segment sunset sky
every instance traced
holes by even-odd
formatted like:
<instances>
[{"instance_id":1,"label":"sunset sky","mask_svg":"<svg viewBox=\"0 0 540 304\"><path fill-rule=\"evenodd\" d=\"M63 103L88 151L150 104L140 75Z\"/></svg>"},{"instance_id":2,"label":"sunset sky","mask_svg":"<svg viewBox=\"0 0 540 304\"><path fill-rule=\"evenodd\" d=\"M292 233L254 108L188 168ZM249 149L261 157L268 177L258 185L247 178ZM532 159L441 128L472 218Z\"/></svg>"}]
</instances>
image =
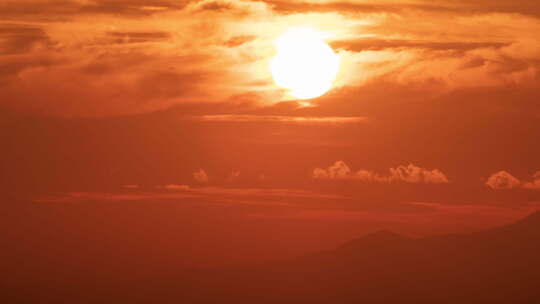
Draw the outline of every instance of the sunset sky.
<instances>
[{"instance_id":1,"label":"sunset sky","mask_svg":"<svg viewBox=\"0 0 540 304\"><path fill-rule=\"evenodd\" d=\"M252 254L295 254L332 246L366 232L385 228L411 236L470 231L510 223L540 207L540 0L445 0L357 0L251 1L229 0L0 0L0 189L6 196L5 210L15 210L17 200L31 201L35 209L26 212L43 212L66 221L74 205L96 216L105 203L136 216L132 208L149 208L156 221L148 225L157 229L161 217L183 223L181 235L197 232L204 241L193 248L195 257L209 248L226 248L247 240L255 245L232 254L239 259ZM317 30L339 58L339 70L330 90L319 98L298 100L276 84L269 66L276 55L275 41L290 28L307 27ZM106 221L115 222L109 213Z\"/></svg>"}]
</instances>

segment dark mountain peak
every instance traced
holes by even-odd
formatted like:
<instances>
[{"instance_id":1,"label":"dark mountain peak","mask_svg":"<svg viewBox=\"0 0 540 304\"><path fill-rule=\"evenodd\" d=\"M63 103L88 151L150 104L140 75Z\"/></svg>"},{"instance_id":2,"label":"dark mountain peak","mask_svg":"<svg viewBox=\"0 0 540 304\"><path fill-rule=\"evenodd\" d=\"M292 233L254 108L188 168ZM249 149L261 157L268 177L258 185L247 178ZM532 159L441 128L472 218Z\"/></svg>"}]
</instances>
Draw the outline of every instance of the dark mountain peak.
<instances>
[{"instance_id":1,"label":"dark mountain peak","mask_svg":"<svg viewBox=\"0 0 540 304\"><path fill-rule=\"evenodd\" d=\"M540 210L538 210L526 216L526 217L516 223L521 224L538 225L540 228Z\"/></svg>"},{"instance_id":2,"label":"dark mountain peak","mask_svg":"<svg viewBox=\"0 0 540 304\"><path fill-rule=\"evenodd\" d=\"M540 237L540 211L536 211L531 213L520 220L511 224L486 231L485 233L492 237L501 238L510 238L515 240L518 239L536 238Z\"/></svg>"},{"instance_id":3,"label":"dark mountain peak","mask_svg":"<svg viewBox=\"0 0 540 304\"><path fill-rule=\"evenodd\" d=\"M522 219L514 223L504 227L501 228L504 229L517 229L522 232L524 231L535 232L540 232L540 211L535 211Z\"/></svg>"},{"instance_id":4,"label":"dark mountain peak","mask_svg":"<svg viewBox=\"0 0 540 304\"><path fill-rule=\"evenodd\" d=\"M340 249L344 250L351 249L357 249L371 247L385 247L390 245L400 244L405 241L410 240L403 236L388 230L379 230L348 242L341 246Z\"/></svg>"}]
</instances>

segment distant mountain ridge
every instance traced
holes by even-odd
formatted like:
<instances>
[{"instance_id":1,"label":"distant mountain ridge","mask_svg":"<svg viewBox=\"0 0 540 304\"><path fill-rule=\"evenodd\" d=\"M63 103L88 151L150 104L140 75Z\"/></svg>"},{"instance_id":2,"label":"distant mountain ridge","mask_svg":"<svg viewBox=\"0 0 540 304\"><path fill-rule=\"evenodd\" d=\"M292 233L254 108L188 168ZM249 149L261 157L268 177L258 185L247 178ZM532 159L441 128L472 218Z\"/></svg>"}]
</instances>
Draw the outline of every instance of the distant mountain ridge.
<instances>
[{"instance_id":1,"label":"distant mountain ridge","mask_svg":"<svg viewBox=\"0 0 540 304\"><path fill-rule=\"evenodd\" d=\"M539 228L540 230L540 211L536 211L528 215L524 218L514 223L507 226L508 227L526 226Z\"/></svg>"},{"instance_id":2,"label":"distant mountain ridge","mask_svg":"<svg viewBox=\"0 0 540 304\"><path fill-rule=\"evenodd\" d=\"M125 273L139 273L141 265L123 256L107 265L121 264L121 273L104 269L95 269L94 265L84 268L94 271L91 275L72 268L69 257L59 258L54 265L11 264L16 270L3 285L10 303L80 303L84 304L103 303L164 303L203 304L210 303L265 304L357 304L477 304L540 303L540 210L512 224L470 234L443 235L411 239L387 230L378 231L352 240L334 249L284 261L277 261L256 265L233 266L215 269L176 269L173 264L164 274L157 268L146 269L142 276L130 276ZM44 273L45 269L55 269L50 273ZM18 284L17 277L26 278ZM56 272L63 264L64 270Z\"/></svg>"},{"instance_id":3,"label":"distant mountain ridge","mask_svg":"<svg viewBox=\"0 0 540 304\"><path fill-rule=\"evenodd\" d=\"M494 303L540 303L540 210L512 224L470 234L435 236L417 239L411 239L387 230L378 231L350 241L335 249L285 263L273 263L263 268L243 269L243 273L250 273L250 283L254 286L258 282L266 282L252 290L253 295L268 289L268 301L263 303L413 303L461 304ZM221 284L228 281L225 275L222 279Z\"/></svg>"}]
</instances>

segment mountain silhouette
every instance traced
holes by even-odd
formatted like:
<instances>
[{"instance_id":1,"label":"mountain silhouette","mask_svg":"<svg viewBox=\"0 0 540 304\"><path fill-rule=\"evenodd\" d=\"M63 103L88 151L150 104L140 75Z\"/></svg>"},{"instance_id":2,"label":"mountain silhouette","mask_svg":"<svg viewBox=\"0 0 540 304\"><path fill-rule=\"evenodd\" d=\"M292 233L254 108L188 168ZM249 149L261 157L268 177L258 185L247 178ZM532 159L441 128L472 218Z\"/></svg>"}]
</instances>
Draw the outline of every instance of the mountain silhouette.
<instances>
[{"instance_id":1,"label":"mountain silhouette","mask_svg":"<svg viewBox=\"0 0 540 304\"><path fill-rule=\"evenodd\" d=\"M540 211L536 211L536 212L530 214L524 218L518 221L503 228L508 229L520 230L523 233L540 233L540 230L537 229L540 228Z\"/></svg>"},{"instance_id":2,"label":"mountain silhouette","mask_svg":"<svg viewBox=\"0 0 540 304\"><path fill-rule=\"evenodd\" d=\"M419 239L412 239L384 230L359 237L333 249L292 259L251 265L222 267L211 269L176 269L172 266L165 268L145 261L145 268L141 266L143 261L122 256L102 264L96 262L81 268L74 264L72 256L60 256L51 264L40 264L27 257L17 257L21 264L12 263L13 273L3 275L9 279L4 286L11 303L210 303L387 303L405 304L508 303L540 303L540 211L512 224L474 233L433 236Z\"/></svg>"},{"instance_id":3,"label":"mountain silhouette","mask_svg":"<svg viewBox=\"0 0 540 304\"><path fill-rule=\"evenodd\" d=\"M536 212L513 224L475 233L434 236L418 239L410 239L386 230L375 232L348 242L331 251L322 252L290 261L243 269L242 273L249 274L249 283L238 289L237 299L249 299L249 295L266 294L265 298L258 303L440 303L538 303L540 299L540 225L540 212ZM218 278L217 285L226 285L237 269ZM235 286L229 285L228 294L234 293Z\"/></svg>"}]
</instances>

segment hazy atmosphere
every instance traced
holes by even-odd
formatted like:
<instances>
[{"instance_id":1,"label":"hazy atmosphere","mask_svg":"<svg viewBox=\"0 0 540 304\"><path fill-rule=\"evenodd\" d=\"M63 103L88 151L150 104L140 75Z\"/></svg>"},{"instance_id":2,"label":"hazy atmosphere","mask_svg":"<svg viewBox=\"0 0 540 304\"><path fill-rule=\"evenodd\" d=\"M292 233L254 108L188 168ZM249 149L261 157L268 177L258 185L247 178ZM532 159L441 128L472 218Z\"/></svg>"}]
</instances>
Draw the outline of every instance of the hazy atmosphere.
<instances>
[{"instance_id":1,"label":"hazy atmosphere","mask_svg":"<svg viewBox=\"0 0 540 304\"><path fill-rule=\"evenodd\" d=\"M506 265L504 279L473 293L437 290L454 284L446 277L432 294L461 296L428 299L426 303L489 303L531 302L534 284L540 276L508 262L539 246L540 216L529 215L540 209L540 2L536 0L495 1L435 0L352 0L252 1L230 0L0 0L0 210L3 215L0 237L6 246L0 259L8 271L0 280L11 290L9 303L263 303L259 296L271 303L390 303L425 303L401 289L395 298L380 298L384 291L361 296L333 288L338 273L351 285L356 274L341 272L352 267L336 266L330 283L280 280L294 275L274 274L281 285L300 286L294 297L281 288L245 291L256 298L213 292L234 279L203 283L217 276L193 269L227 269L235 274L253 272L229 268L263 264L270 269L289 268L274 261L295 264L289 269L313 269L304 257L331 251L360 237L361 243L346 248L366 254L350 265L379 265L389 271L385 253L366 256L374 248L413 257L406 264L418 265L429 259L402 242L415 239L432 252L455 246L472 253L463 262L491 255L496 248L517 248L499 255L492 265L478 266L478 278L488 278L493 265ZM394 284L375 266L361 271L373 290ZM522 282L520 291L490 298L492 288L508 286L505 280ZM332 291L308 300L300 290L323 285ZM180 290L200 290L216 298L180 297ZM473 242L441 237L441 244L427 240L449 234L475 237ZM351 261L342 253L321 257L316 264L335 265L324 259ZM417 271L457 269L467 278L469 268L446 265ZM144 286L162 296L135 295L135 286ZM252 279L233 274L248 290ZM111 292L90 282L127 291ZM540 267L540 260L529 257L522 260ZM270 275L260 286L275 286ZM473 247L489 239L493 247ZM396 265L403 275L416 271ZM125 283L136 276L139 283Z\"/></svg>"}]
</instances>

